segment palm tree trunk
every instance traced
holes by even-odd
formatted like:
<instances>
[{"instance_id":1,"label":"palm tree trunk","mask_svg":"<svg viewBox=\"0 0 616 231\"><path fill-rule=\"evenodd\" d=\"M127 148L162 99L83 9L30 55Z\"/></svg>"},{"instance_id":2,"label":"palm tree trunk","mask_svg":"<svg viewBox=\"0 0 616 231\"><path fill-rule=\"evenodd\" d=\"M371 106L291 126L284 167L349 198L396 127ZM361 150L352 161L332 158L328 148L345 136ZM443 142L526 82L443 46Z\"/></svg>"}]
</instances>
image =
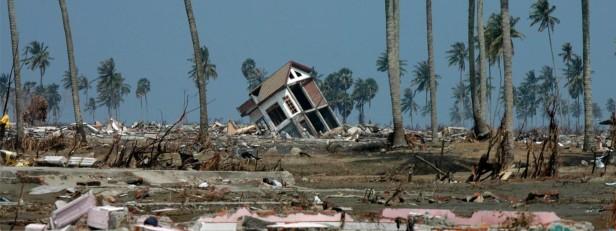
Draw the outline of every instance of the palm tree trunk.
<instances>
[{"instance_id":1,"label":"palm tree trunk","mask_svg":"<svg viewBox=\"0 0 616 231\"><path fill-rule=\"evenodd\" d=\"M479 65L479 108L481 117L485 119L489 117L487 117L487 102L488 104L487 95L487 77L486 69L487 63L485 38L483 26L483 0L477 0L477 28L479 48L479 54L480 58Z\"/></svg>"},{"instance_id":2,"label":"palm tree trunk","mask_svg":"<svg viewBox=\"0 0 616 231\"><path fill-rule=\"evenodd\" d=\"M20 70L21 70L19 55L19 37L17 29L15 11L14 0L7 0L9 19L11 39L11 45L13 57L13 64L15 87L15 115L17 131L16 144L16 149L21 151L21 142L24 136L23 122L22 111L22 91Z\"/></svg>"},{"instance_id":3,"label":"palm tree trunk","mask_svg":"<svg viewBox=\"0 0 616 231\"><path fill-rule=\"evenodd\" d=\"M388 74L392 107L393 125L393 140L392 147L403 147L407 145L404 135L403 121L401 113L400 94L399 44L399 0L385 0L386 18L386 38L388 62Z\"/></svg>"},{"instance_id":4,"label":"palm tree trunk","mask_svg":"<svg viewBox=\"0 0 616 231\"><path fill-rule=\"evenodd\" d=\"M582 0L582 12L583 40L583 72L584 102L584 151L590 151L593 146L593 142L591 141L593 134L593 126L592 96L591 84L590 49L590 35L589 28L590 24L589 19L589 4L588 0Z\"/></svg>"},{"instance_id":5,"label":"palm tree trunk","mask_svg":"<svg viewBox=\"0 0 616 231\"><path fill-rule=\"evenodd\" d=\"M436 90L436 80L434 64L434 52L433 43L432 20L432 0L426 0L426 9L427 21L426 19L427 27L427 38L428 54L429 76L430 101L431 119L431 131L432 139L433 143L438 143L437 135L438 129L437 111Z\"/></svg>"},{"instance_id":6,"label":"palm tree trunk","mask_svg":"<svg viewBox=\"0 0 616 231\"><path fill-rule=\"evenodd\" d=\"M59 0L59 3L62 16L67 48L67 53L69 65L69 72L71 80L71 92L73 104L73 108L77 131L75 138L77 139L81 139L80 142L87 143L86 135L83 126L83 120L82 118L79 100L79 93L77 75L77 70L74 57L74 53L72 37L70 26L69 18L66 6L65 0ZM42 74L41 76L41 87L42 85Z\"/></svg>"},{"instance_id":7,"label":"palm tree trunk","mask_svg":"<svg viewBox=\"0 0 616 231\"><path fill-rule=\"evenodd\" d=\"M206 91L204 72L204 67L201 65L202 61L199 38L193 13L192 5L190 0L184 0L185 7L192 41L193 46L194 58L196 68L197 86L198 84L200 111L200 132L199 136L200 142L204 147L209 143L208 126L207 96Z\"/></svg>"},{"instance_id":8,"label":"palm tree trunk","mask_svg":"<svg viewBox=\"0 0 616 231\"><path fill-rule=\"evenodd\" d=\"M500 165L503 170L509 168L514 159L513 152L513 95L512 72L512 47L510 29L509 0L501 0L501 17L502 19L501 24L503 32L503 51L504 73L504 81L505 111L503 120L504 128L504 135L503 150L500 159Z\"/></svg>"},{"instance_id":9,"label":"palm tree trunk","mask_svg":"<svg viewBox=\"0 0 616 231\"><path fill-rule=\"evenodd\" d=\"M475 40L474 34L475 26L475 0L469 0L468 17L468 50L469 81L471 92L471 104L473 115L474 123L474 131L477 138L481 140L489 138L490 131L483 117L480 104L479 82L476 75L475 70Z\"/></svg>"}]
</instances>

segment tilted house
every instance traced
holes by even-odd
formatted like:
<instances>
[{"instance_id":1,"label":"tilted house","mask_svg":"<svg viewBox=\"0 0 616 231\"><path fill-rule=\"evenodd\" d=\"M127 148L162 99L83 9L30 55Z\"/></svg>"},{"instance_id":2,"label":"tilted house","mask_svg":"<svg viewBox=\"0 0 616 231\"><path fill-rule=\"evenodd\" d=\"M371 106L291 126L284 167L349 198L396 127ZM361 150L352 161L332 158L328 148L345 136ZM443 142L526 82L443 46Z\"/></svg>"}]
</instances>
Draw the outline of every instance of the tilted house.
<instances>
[{"instance_id":1,"label":"tilted house","mask_svg":"<svg viewBox=\"0 0 616 231\"><path fill-rule=\"evenodd\" d=\"M311 74L311 68L293 61L289 61L265 80L261 84L250 91L249 99L237 108L242 117L249 116L251 121L256 124L260 130L268 130L271 132L279 134L285 132L293 137L304 138L310 135L316 137L323 133L340 126L340 124L317 85L316 81Z\"/></svg>"}]
</instances>

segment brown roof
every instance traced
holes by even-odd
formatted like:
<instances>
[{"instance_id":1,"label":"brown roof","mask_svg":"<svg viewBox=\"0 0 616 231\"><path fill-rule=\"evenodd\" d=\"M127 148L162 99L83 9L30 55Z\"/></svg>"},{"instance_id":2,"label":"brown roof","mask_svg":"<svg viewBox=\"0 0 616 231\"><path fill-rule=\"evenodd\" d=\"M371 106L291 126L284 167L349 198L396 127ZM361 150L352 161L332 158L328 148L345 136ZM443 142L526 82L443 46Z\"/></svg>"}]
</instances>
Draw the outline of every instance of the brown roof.
<instances>
[{"instance_id":1,"label":"brown roof","mask_svg":"<svg viewBox=\"0 0 616 231\"><path fill-rule=\"evenodd\" d=\"M297 68L304 71L309 73L311 72L311 68L299 63L293 61L289 61L275 72L268 78L264 81L257 87L254 89L260 88L257 97L257 103L261 103L275 93L281 88L285 86L289 75L289 71L291 67Z\"/></svg>"},{"instance_id":2,"label":"brown roof","mask_svg":"<svg viewBox=\"0 0 616 231\"><path fill-rule=\"evenodd\" d=\"M249 114L255 109L257 108L256 105L256 103L250 98L237 108L237 109L241 114L242 118L243 117Z\"/></svg>"}]
</instances>

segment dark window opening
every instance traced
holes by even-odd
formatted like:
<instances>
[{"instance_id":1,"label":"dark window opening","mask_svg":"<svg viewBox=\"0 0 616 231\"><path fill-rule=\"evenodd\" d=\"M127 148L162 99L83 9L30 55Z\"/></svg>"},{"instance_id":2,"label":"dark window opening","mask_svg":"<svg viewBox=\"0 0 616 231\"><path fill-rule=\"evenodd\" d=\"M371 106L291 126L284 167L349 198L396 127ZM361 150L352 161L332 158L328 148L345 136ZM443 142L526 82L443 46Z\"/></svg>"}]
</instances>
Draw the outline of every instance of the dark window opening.
<instances>
[{"instance_id":1,"label":"dark window opening","mask_svg":"<svg viewBox=\"0 0 616 231\"><path fill-rule=\"evenodd\" d=\"M277 126L285 120L288 118L278 103L277 103L271 106L267 109L267 113L274 124L276 126Z\"/></svg>"},{"instance_id":2,"label":"dark window opening","mask_svg":"<svg viewBox=\"0 0 616 231\"><path fill-rule=\"evenodd\" d=\"M296 71L294 71L296 76L299 78L303 77L302 76L302 74L300 72Z\"/></svg>"},{"instance_id":3,"label":"dark window opening","mask_svg":"<svg viewBox=\"0 0 616 231\"><path fill-rule=\"evenodd\" d=\"M339 125L337 121L329 108L330 107L325 107L320 109L319 110L319 111L322 116L330 129L333 129L339 127Z\"/></svg>"},{"instance_id":4,"label":"dark window opening","mask_svg":"<svg viewBox=\"0 0 616 231\"><path fill-rule=\"evenodd\" d=\"M290 88L295 98L298 102L303 110L308 110L313 108L313 107L309 100L302 89L302 87L298 84L291 86Z\"/></svg>"},{"instance_id":5,"label":"dark window opening","mask_svg":"<svg viewBox=\"0 0 616 231\"><path fill-rule=\"evenodd\" d=\"M290 122L292 123L289 123L279 131L282 132L280 133L284 132L288 134L292 137L299 138L301 138L301 135L298 130L294 123Z\"/></svg>"},{"instance_id":6,"label":"dark window opening","mask_svg":"<svg viewBox=\"0 0 616 231\"><path fill-rule=\"evenodd\" d=\"M289 72L289 76L288 76L290 79L294 79L295 77L292 72Z\"/></svg>"},{"instance_id":7,"label":"dark window opening","mask_svg":"<svg viewBox=\"0 0 616 231\"><path fill-rule=\"evenodd\" d=\"M316 132L322 133L326 131L325 125L323 124L321 120L318 116L316 111L312 111L312 112L307 113L307 116L310 121L315 129L318 131Z\"/></svg>"}]
</instances>

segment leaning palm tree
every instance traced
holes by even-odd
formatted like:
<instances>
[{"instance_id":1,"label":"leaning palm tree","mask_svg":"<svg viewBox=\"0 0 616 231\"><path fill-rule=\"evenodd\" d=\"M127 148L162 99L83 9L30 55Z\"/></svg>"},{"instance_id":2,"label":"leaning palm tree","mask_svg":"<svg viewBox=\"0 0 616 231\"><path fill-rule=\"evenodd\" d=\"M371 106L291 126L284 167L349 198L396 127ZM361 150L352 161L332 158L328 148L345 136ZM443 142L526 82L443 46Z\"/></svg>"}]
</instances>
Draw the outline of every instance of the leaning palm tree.
<instances>
[{"instance_id":1,"label":"leaning palm tree","mask_svg":"<svg viewBox=\"0 0 616 231\"><path fill-rule=\"evenodd\" d=\"M489 137L490 130L485 121L481 112L479 86L478 76L475 71L475 41L474 31L475 29L475 0L469 0L468 13L468 48L469 46L468 52L469 80L469 84L471 92L471 105L472 113L474 121L474 132L479 139L484 139Z\"/></svg>"},{"instance_id":2,"label":"leaning palm tree","mask_svg":"<svg viewBox=\"0 0 616 231\"><path fill-rule=\"evenodd\" d=\"M432 140L435 144L438 142L437 135L438 125L437 116L436 83L436 78L434 64L434 52L433 43L432 20L432 0L426 0L426 11L427 19L426 17L427 31L427 38L428 56L429 74L430 102L430 106L431 134L433 138Z\"/></svg>"},{"instance_id":3,"label":"leaning palm tree","mask_svg":"<svg viewBox=\"0 0 616 231\"><path fill-rule=\"evenodd\" d=\"M32 41L24 50L24 60L23 58L24 65L28 66L29 69L33 71L33 70L38 69L40 74L40 80L39 85L43 86L42 80L46 70L50 63L53 59L50 55L48 48L43 42L36 41Z\"/></svg>"},{"instance_id":4,"label":"leaning palm tree","mask_svg":"<svg viewBox=\"0 0 616 231\"><path fill-rule=\"evenodd\" d=\"M206 81L206 85L209 80L213 80L217 79L218 76L216 68L216 65L211 62L208 48L205 45L200 48L202 60L202 64ZM196 66L193 58L189 58L188 61L192 63L192 67L190 71L188 73L190 78L194 81L195 81L195 85L197 85L196 70Z\"/></svg>"},{"instance_id":5,"label":"leaning palm tree","mask_svg":"<svg viewBox=\"0 0 616 231\"><path fill-rule=\"evenodd\" d=\"M146 78L142 78L138 80L137 85L135 92L136 97L140 100L140 108L142 115L141 121L142 119L143 121L143 101L145 98L146 106L146 111L148 106L147 95L150 91L150 81Z\"/></svg>"},{"instance_id":6,"label":"leaning palm tree","mask_svg":"<svg viewBox=\"0 0 616 231\"><path fill-rule=\"evenodd\" d=\"M195 76L196 76L199 95L200 114L199 133L199 140L202 145L206 147L209 142L208 127L207 94L206 93L206 81L205 74L204 65L196 65L196 71ZM191 0L184 0L185 8L187 16L192 43L193 47L194 59L194 64L203 64L199 40L196 23L194 18Z\"/></svg>"},{"instance_id":7,"label":"leaning palm tree","mask_svg":"<svg viewBox=\"0 0 616 231\"><path fill-rule=\"evenodd\" d=\"M584 151L590 151L593 146L592 138L593 134L593 130L592 97L591 75L590 58L590 35L589 8L589 0L581 0L582 6L582 16L583 50L583 65L584 93L584 148L583 146Z\"/></svg>"},{"instance_id":8,"label":"leaning palm tree","mask_svg":"<svg viewBox=\"0 0 616 231\"><path fill-rule=\"evenodd\" d=\"M552 61L552 68L555 69L555 60L553 47L552 43L552 39L551 35L555 25L560 23L560 20L553 15L556 8L554 5L550 5L549 0L537 0L531 7L531 12L529 18L531 21L531 26L538 24L538 31L542 32L547 29L549 43Z\"/></svg>"},{"instance_id":9,"label":"leaning palm tree","mask_svg":"<svg viewBox=\"0 0 616 231\"><path fill-rule=\"evenodd\" d=\"M387 62L391 101L392 105L393 129L393 138L392 147L402 147L407 146L404 131L400 105L400 80L399 45L399 0L385 0L386 32Z\"/></svg>"},{"instance_id":10,"label":"leaning palm tree","mask_svg":"<svg viewBox=\"0 0 616 231\"><path fill-rule=\"evenodd\" d=\"M505 109L502 125L504 125L504 135L503 140L504 140L499 164L503 170L509 168L514 159L513 152L513 94L512 71L512 43L508 42L504 42L503 45L504 81L504 87ZM511 41L511 35L509 9L509 0L501 0L500 4L501 6L501 27L503 28L502 35L503 41Z\"/></svg>"},{"instance_id":11,"label":"leaning palm tree","mask_svg":"<svg viewBox=\"0 0 616 231\"><path fill-rule=\"evenodd\" d=\"M24 136L23 122L22 111L22 106L21 77L20 72L21 68L19 56L19 37L16 22L15 8L14 4L14 0L7 0L7 6L9 19L9 23L11 38L11 44L13 59L12 67L14 75L15 87L15 113L17 132L16 142L15 142L17 150L21 150L21 142Z\"/></svg>"},{"instance_id":12,"label":"leaning palm tree","mask_svg":"<svg viewBox=\"0 0 616 231\"><path fill-rule=\"evenodd\" d=\"M85 143L87 142L86 137L85 130L83 127L83 121L81 113L79 97L78 81L77 74L77 68L75 63L73 43L71 30L70 25L68 12L65 0L59 0L59 4L62 16L66 43L69 68L69 72L71 77L71 82L72 84L71 91L73 106L74 115L75 119L77 132L75 139L81 139L76 141Z\"/></svg>"}]
</instances>

